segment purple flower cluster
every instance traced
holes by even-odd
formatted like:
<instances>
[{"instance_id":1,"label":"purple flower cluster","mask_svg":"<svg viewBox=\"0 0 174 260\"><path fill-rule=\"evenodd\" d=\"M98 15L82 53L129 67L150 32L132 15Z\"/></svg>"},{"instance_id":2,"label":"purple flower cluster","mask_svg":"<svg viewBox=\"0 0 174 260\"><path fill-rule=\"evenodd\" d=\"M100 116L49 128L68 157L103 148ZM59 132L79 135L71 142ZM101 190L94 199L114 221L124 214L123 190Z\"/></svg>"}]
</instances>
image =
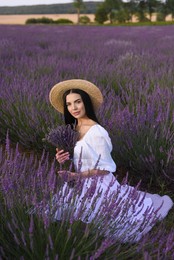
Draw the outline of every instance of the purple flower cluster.
<instances>
[{"instance_id":1,"label":"purple flower cluster","mask_svg":"<svg viewBox=\"0 0 174 260\"><path fill-rule=\"evenodd\" d=\"M0 204L2 225L0 225L0 256L7 258L5 254L12 248L14 253L18 251L20 255L9 255L10 258L25 258L24 251L30 252L33 247L32 255L33 259L39 258L34 252L39 253L41 259L47 258L58 259L58 252L51 256L52 248L60 248L56 241L62 241L64 245L72 244L71 250L64 248L64 252L70 252L70 257L78 258L78 248L82 249L82 245L89 245L94 241L94 248L83 248L83 252L91 252L87 257L93 259L107 256L107 251L121 258L130 253L130 257L149 259L153 257L164 259L174 259L174 236L173 229L162 233L162 225L152 231L138 246L122 247L116 245L112 246L112 238L103 240L100 244L99 228L94 227L97 235L91 238L94 223L85 226L83 239L90 238L89 240L80 241L77 245L79 227L76 220L71 216L72 206L65 211L64 218L69 214L72 225L68 227L67 236L61 231L52 234L48 216L40 216L44 224L44 229L35 229L41 224L36 224L36 218L31 217L28 224L25 210L16 216L14 208L19 204L26 209L39 206L41 200L44 209L48 204L48 200L58 191L58 201L64 202L68 193L71 202L74 197L70 187L63 193L55 173L55 161L50 162L50 157L44 151L40 160L31 152L23 155L18 149L21 145L28 150L43 150L42 140L49 126L53 129L63 123L62 117L51 106L48 99L49 91L54 84L62 80L74 78L81 78L89 80L98 85L104 96L105 101L97 114L102 125L106 127L111 136L113 145L113 156L118 167L123 166L131 172L132 179L141 179L147 190L155 188L157 192L173 194L174 166L174 108L173 104L174 96L173 84L174 80L174 44L174 26L129 27L63 26L6 26L0 25L0 143L5 142L7 130L13 143L19 143L15 149L11 149L9 139L6 140L6 147L0 145ZM117 205L116 217L121 211L119 201L114 202L108 202L103 210L110 219L109 213ZM44 232L46 244L37 244L33 234L37 230L42 242ZM103 221L105 229L111 229L112 223L104 217ZM86 200L90 198L95 190L94 184L86 195ZM80 217L85 208L81 208L76 214ZM14 240L16 248L6 242ZM7 221L8 232L4 232L4 225ZM10 208L12 214L7 219L7 211ZM22 244L24 250L21 256L19 248ZM45 248L45 252L38 252L38 248ZM3 238L3 234L12 234L8 237ZM82 188L79 183L77 194ZM166 225L173 226L173 222ZM20 214L24 219L20 219ZM63 258L68 258L66 254ZM152 181L155 185L151 186Z\"/></svg>"},{"instance_id":2,"label":"purple flower cluster","mask_svg":"<svg viewBox=\"0 0 174 260\"><path fill-rule=\"evenodd\" d=\"M81 202L80 207L76 207L85 183L81 180L73 189L68 186L59 186L56 180L54 161L51 165L47 156L44 152L42 156L39 160L34 154L26 155L20 153L17 145L15 150L11 148L11 145L7 136L7 144L5 148L0 148L0 170L1 174L0 179L0 206L1 210L0 225L0 255L5 258L11 253L13 257L18 258L27 256L29 250L32 256L41 256L46 253L54 258L57 255L67 256L67 252L75 257L85 255L88 251L88 256L92 259L105 255L109 256L114 248L115 255L119 257L126 250L127 257L141 253L145 255L167 257L172 260L174 247L174 237L173 229L167 232L160 226L149 234L145 235L143 239L136 245L129 246L130 251L125 249L126 247L120 245L120 241L124 242L128 241L132 242L137 235L141 233L146 226L156 220L152 218L152 213L150 209L144 213L144 217L139 224L133 221L134 217L130 215L130 207L131 208L138 203L139 197L137 190L138 186L134 189L125 191L125 195L121 197L119 187L110 198L107 195L108 190L98 213L92 222L88 224L88 221L93 213L97 203L100 198L100 191L98 189L96 199L90 202L91 194L95 193L97 189L97 178L93 178L92 184L87 191ZM139 200L140 212L143 208ZM61 225L56 224L58 219L61 221ZM130 216L128 223L126 220L128 215ZM135 226L137 226L137 231L133 231ZM41 251L35 250L42 247ZM110 182L110 187L114 184ZM78 234L81 229L82 234ZM87 223L81 223L80 220ZM126 226L126 231L123 232ZM89 201L91 204L89 208Z\"/></svg>"},{"instance_id":3,"label":"purple flower cluster","mask_svg":"<svg viewBox=\"0 0 174 260\"><path fill-rule=\"evenodd\" d=\"M13 26L0 26L1 37L0 44L0 87L0 135L3 142L8 128L11 141L18 142L28 149L43 150L43 144L42 139L47 131L48 125L52 128L63 123L62 117L49 105L48 95L52 86L61 80L73 78L81 78L89 80L97 84L104 95L105 102L98 113L101 124L107 128L111 135L114 148L113 154L118 166L124 166L139 174L151 176L155 181L159 175L166 181L174 179L173 174L173 161L174 147L173 127L174 123L173 108L174 93L173 88L174 77L173 36L174 26L152 27L104 27L100 28L96 27L63 27L52 26L51 29L45 26L29 26L25 27L11 25Z\"/></svg>"},{"instance_id":4,"label":"purple flower cluster","mask_svg":"<svg viewBox=\"0 0 174 260\"><path fill-rule=\"evenodd\" d=\"M62 149L66 152L69 152L72 159L73 155L73 152L75 145L79 138L79 134L76 130L72 129L71 125L62 125L50 130L48 134L45 136L44 141L46 141L48 142L59 149L59 150L63 150Z\"/></svg>"}]
</instances>

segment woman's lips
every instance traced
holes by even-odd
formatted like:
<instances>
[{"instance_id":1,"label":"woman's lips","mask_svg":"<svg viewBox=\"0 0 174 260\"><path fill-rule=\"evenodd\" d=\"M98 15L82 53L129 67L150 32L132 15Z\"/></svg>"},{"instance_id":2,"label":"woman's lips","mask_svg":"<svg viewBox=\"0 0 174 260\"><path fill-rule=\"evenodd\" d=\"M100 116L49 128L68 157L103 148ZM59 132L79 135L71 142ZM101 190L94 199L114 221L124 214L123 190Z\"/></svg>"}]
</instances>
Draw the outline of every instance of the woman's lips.
<instances>
[{"instance_id":1,"label":"woman's lips","mask_svg":"<svg viewBox=\"0 0 174 260\"><path fill-rule=\"evenodd\" d=\"M73 115L76 116L80 114L80 112L74 112Z\"/></svg>"}]
</instances>

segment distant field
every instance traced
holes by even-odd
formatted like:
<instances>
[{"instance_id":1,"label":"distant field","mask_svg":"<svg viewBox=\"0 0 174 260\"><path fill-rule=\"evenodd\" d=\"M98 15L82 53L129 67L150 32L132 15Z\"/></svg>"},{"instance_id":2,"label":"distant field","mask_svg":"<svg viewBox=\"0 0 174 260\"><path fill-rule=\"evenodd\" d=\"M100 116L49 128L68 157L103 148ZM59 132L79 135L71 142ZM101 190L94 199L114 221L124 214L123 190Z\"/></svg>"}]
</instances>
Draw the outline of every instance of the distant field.
<instances>
[{"instance_id":1,"label":"distant field","mask_svg":"<svg viewBox=\"0 0 174 260\"><path fill-rule=\"evenodd\" d=\"M50 18L54 20L61 19L61 18L65 18L69 19L74 23L78 22L77 21L77 14L27 14L23 15L0 15L0 24L25 24L26 20L30 18L38 18L45 17ZM91 22L94 22L95 15L93 14L82 14L83 16L86 15L90 18ZM169 15L166 17L166 21L170 21L172 20L171 15ZM152 21L154 21L156 20L156 16L155 13L152 17ZM137 22L136 16L135 18L134 16L132 22Z\"/></svg>"},{"instance_id":2,"label":"distant field","mask_svg":"<svg viewBox=\"0 0 174 260\"><path fill-rule=\"evenodd\" d=\"M69 19L75 23L77 22L77 14L31 14L27 15L0 15L0 24L25 24L26 20L30 18L40 18L44 16L45 17L52 18L50 19L56 20L61 18L65 18ZM94 20L95 15L93 14L84 14L82 15L87 15L90 19L92 23Z\"/></svg>"}]
</instances>

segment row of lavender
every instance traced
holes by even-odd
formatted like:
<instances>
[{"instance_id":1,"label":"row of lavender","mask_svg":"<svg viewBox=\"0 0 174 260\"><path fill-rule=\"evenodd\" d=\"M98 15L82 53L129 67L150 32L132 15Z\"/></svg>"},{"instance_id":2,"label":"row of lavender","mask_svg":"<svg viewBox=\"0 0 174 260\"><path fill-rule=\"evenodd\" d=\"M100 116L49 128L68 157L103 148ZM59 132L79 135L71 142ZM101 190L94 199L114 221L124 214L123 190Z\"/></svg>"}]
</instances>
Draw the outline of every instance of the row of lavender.
<instances>
[{"instance_id":1,"label":"row of lavender","mask_svg":"<svg viewBox=\"0 0 174 260\"><path fill-rule=\"evenodd\" d=\"M72 78L81 78L89 80L97 84L105 95L105 102L98 115L101 122L109 131L114 145L113 156L118 166L122 166L144 179L145 174L151 181L160 179L159 186L162 178L166 181L174 179L173 173L174 167L174 127L173 123L174 119L173 111L174 89L173 85L174 79L173 32L174 26L156 27L71 27L66 26L60 27L54 26L50 27L40 26L1 26L0 58L0 134L3 142L8 128L11 141L20 143L26 148L38 150L42 150L44 146L42 139L49 128L62 123L62 118L50 105L48 101L48 93L52 86L59 81Z\"/></svg>"},{"instance_id":2,"label":"row of lavender","mask_svg":"<svg viewBox=\"0 0 174 260\"><path fill-rule=\"evenodd\" d=\"M146 235L138 244L121 244L120 239L125 237L125 234L119 235L120 216L118 210L115 211L119 204L119 199L113 200L104 204L100 215L96 216L96 221L89 224L86 224L78 220L83 216L84 208L79 208L77 214L78 217L74 218L73 196L79 192L81 184L79 183L73 190L70 186L63 195L61 187L57 185L59 182L55 173L55 162L49 163L47 154L43 152L40 161L33 153L27 156L19 152L18 145L14 148L10 148L10 142L7 135L6 147L1 147L0 152L0 207L1 211L0 218L0 259L104 259L128 259L132 258L145 259L151 259L153 256L156 259L173 259L174 255L174 230L169 228L167 232L165 222L154 228L151 233ZM54 194L59 194L62 204L66 199L66 195L72 192L71 203L65 210L60 221L52 221L55 213L54 206L48 215L47 211L48 207L50 207ZM118 239L112 239L112 231L109 237L104 236L110 229L112 221L108 221L112 210L114 210L114 224L118 229ZM123 222L129 208L124 203L124 210L122 216ZM90 199L90 188L85 200ZM131 196L135 196L134 192L133 194L128 196L131 201ZM130 237L130 242L133 237L133 233ZM94 200L91 209L93 208ZM147 218L147 224L149 223Z\"/></svg>"}]
</instances>

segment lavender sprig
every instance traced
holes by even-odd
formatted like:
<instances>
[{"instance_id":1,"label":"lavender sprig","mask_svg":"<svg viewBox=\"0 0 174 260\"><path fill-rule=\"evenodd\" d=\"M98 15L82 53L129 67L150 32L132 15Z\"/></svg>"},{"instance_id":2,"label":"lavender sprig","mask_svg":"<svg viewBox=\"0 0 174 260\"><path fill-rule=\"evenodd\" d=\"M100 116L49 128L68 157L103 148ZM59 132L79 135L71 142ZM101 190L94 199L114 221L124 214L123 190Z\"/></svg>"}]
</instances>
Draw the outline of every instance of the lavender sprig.
<instances>
[{"instance_id":1,"label":"lavender sprig","mask_svg":"<svg viewBox=\"0 0 174 260\"><path fill-rule=\"evenodd\" d=\"M71 125L67 124L69 125L62 125L50 130L43 140L46 141L56 147L60 150L62 150L62 148L65 152L69 152L70 154L70 158L72 158L75 145L78 140L79 136L79 133L73 129L72 129Z\"/></svg>"}]
</instances>

